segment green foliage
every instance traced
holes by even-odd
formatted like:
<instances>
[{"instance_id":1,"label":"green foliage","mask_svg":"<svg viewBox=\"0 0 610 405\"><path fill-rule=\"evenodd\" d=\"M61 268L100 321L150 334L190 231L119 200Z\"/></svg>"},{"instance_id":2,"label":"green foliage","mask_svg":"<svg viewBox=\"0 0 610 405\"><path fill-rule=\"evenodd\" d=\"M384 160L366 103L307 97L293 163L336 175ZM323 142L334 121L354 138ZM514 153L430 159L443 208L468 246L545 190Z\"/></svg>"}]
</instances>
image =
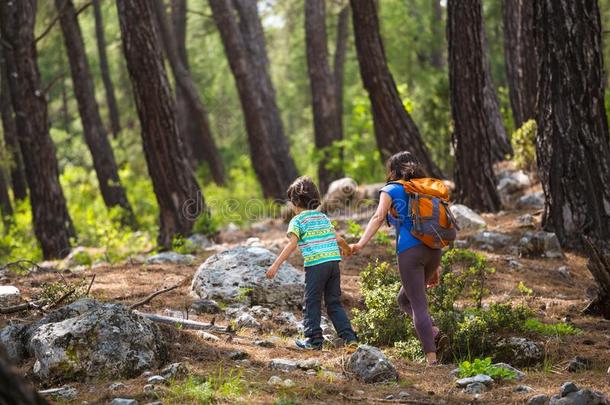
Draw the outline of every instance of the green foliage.
<instances>
[{"instance_id":1,"label":"green foliage","mask_svg":"<svg viewBox=\"0 0 610 405\"><path fill-rule=\"evenodd\" d=\"M348 219L346 233L348 237L357 239L361 237L364 232L364 230L360 224L359 224L355 221L351 219Z\"/></svg>"},{"instance_id":2,"label":"green foliage","mask_svg":"<svg viewBox=\"0 0 610 405\"><path fill-rule=\"evenodd\" d=\"M523 295L527 297L529 297L533 295L533 289L530 288L526 286L523 282L524 281L520 281L517 286L517 290Z\"/></svg>"},{"instance_id":3,"label":"green foliage","mask_svg":"<svg viewBox=\"0 0 610 405\"><path fill-rule=\"evenodd\" d=\"M182 236L178 235L173 238L172 243L172 250L178 253L183 254L193 254L197 252L197 247L190 241Z\"/></svg>"},{"instance_id":4,"label":"green foliage","mask_svg":"<svg viewBox=\"0 0 610 405\"><path fill-rule=\"evenodd\" d=\"M44 300L49 303L53 303L59 300L63 297L62 304L67 304L86 296L89 283L88 279L81 279L74 281L68 280L61 278L63 279L53 282L46 282L41 285L42 290L38 299Z\"/></svg>"},{"instance_id":5,"label":"green foliage","mask_svg":"<svg viewBox=\"0 0 610 405\"><path fill-rule=\"evenodd\" d=\"M516 378L516 372L505 368L499 367L493 365L490 356L483 359L476 358L471 362L467 360L462 362L459 364L458 375L460 378L471 377L480 374L484 374L489 376L495 380L506 380Z\"/></svg>"},{"instance_id":6,"label":"green foliage","mask_svg":"<svg viewBox=\"0 0 610 405\"><path fill-rule=\"evenodd\" d=\"M32 216L29 201L15 201L13 205L14 215L7 230L0 220L0 226L3 230L0 234L0 263L5 263L19 260L25 258L35 261L39 261L42 257L42 252L36 241L33 229Z\"/></svg>"},{"instance_id":7,"label":"green foliage","mask_svg":"<svg viewBox=\"0 0 610 405\"><path fill-rule=\"evenodd\" d=\"M189 376L186 380L178 382L173 382L167 390L160 394L164 403L173 404L195 403L198 404L213 404L219 401L233 401L241 398L245 390L245 384L241 377L241 372L232 370L227 373L220 369L216 372L211 374L205 379L195 376Z\"/></svg>"},{"instance_id":8,"label":"green foliage","mask_svg":"<svg viewBox=\"0 0 610 405\"><path fill-rule=\"evenodd\" d=\"M514 132L511 138L511 141L514 153L514 160L518 168L534 171L536 166L536 141L537 125L535 120L531 119L523 124L521 128Z\"/></svg>"},{"instance_id":9,"label":"green foliage","mask_svg":"<svg viewBox=\"0 0 610 405\"><path fill-rule=\"evenodd\" d=\"M419 340L416 336L411 336L405 340L401 341L394 342L394 346L400 356L407 359L412 361L423 362L425 359L425 354L423 350L422 346Z\"/></svg>"},{"instance_id":10,"label":"green foliage","mask_svg":"<svg viewBox=\"0 0 610 405\"><path fill-rule=\"evenodd\" d=\"M530 318L525 321L523 325L523 330L527 332L534 333L538 334L543 336L558 337L569 335L574 335L578 334L582 332L581 330L569 324L562 322L552 324L548 324L544 323L539 320L534 318Z\"/></svg>"}]
</instances>

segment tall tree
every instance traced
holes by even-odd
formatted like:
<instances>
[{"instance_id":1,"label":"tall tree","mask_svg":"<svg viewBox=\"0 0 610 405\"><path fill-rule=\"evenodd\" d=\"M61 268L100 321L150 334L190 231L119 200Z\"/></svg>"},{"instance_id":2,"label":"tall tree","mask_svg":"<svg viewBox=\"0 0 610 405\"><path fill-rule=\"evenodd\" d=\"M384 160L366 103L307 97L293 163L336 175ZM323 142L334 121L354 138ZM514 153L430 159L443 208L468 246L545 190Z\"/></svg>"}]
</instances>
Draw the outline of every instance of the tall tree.
<instances>
[{"instance_id":1,"label":"tall tree","mask_svg":"<svg viewBox=\"0 0 610 405\"><path fill-rule=\"evenodd\" d=\"M599 241L610 241L610 140L604 101L604 76L600 17L597 1L593 0L574 2L567 0L538 0L535 11L536 41L538 57L537 143L536 148L538 169L546 199L543 220L544 229L555 231L563 247L581 248L583 234Z\"/></svg>"},{"instance_id":2,"label":"tall tree","mask_svg":"<svg viewBox=\"0 0 610 405\"><path fill-rule=\"evenodd\" d=\"M443 21L443 8L441 4L441 0L431 0L432 8L432 17L430 21L431 42L430 53L430 65L438 70L443 70L446 62L443 52L445 39L442 31Z\"/></svg>"},{"instance_id":3,"label":"tall tree","mask_svg":"<svg viewBox=\"0 0 610 405\"><path fill-rule=\"evenodd\" d=\"M115 137L119 134L121 130L120 119L114 89L113 83L111 79L106 50L106 41L105 37L102 13L99 0L92 0L94 11L96 38L101 74L105 90L106 99L111 127L112 132Z\"/></svg>"},{"instance_id":4,"label":"tall tree","mask_svg":"<svg viewBox=\"0 0 610 405\"><path fill-rule=\"evenodd\" d=\"M482 36L482 13L480 0L449 0L447 4L448 13L447 30L449 61L449 76L451 103L454 126L453 141L455 152L455 177L457 193L456 199L474 209L482 211L497 211L500 206L500 200L497 194L492 166L492 159L490 139L492 135L488 124L485 106L485 85L486 87L484 52Z\"/></svg>"},{"instance_id":5,"label":"tall tree","mask_svg":"<svg viewBox=\"0 0 610 405\"><path fill-rule=\"evenodd\" d=\"M336 41L334 60L333 72L335 88L335 92L337 100L337 109L338 111L341 139L343 138L343 100L345 63L349 33L349 17L350 15L349 4L346 4L341 10L338 16L337 24Z\"/></svg>"},{"instance_id":6,"label":"tall tree","mask_svg":"<svg viewBox=\"0 0 610 405\"><path fill-rule=\"evenodd\" d=\"M48 402L38 394L37 390L32 387L12 366L7 359L5 352L5 348L0 343L0 380L3 382L0 386L0 404L38 405L48 405Z\"/></svg>"},{"instance_id":7,"label":"tall tree","mask_svg":"<svg viewBox=\"0 0 610 405\"><path fill-rule=\"evenodd\" d=\"M163 56L152 4L149 0L117 0L117 5L124 52L131 81L133 85L135 101L140 121L144 152L160 212L160 223L158 243L165 248L170 248L175 235L189 235L195 219L204 209L203 196L189 165L184 156L176 120L176 108L163 62Z\"/></svg>"},{"instance_id":8,"label":"tall tree","mask_svg":"<svg viewBox=\"0 0 610 405\"><path fill-rule=\"evenodd\" d=\"M11 166L10 175L14 198L18 200L24 200L27 196L27 184L19 142L17 138L17 132L8 81L7 68L3 53L2 47L0 47L0 113L2 121L3 134L5 143L11 162Z\"/></svg>"},{"instance_id":9,"label":"tall tree","mask_svg":"<svg viewBox=\"0 0 610 405\"><path fill-rule=\"evenodd\" d=\"M232 0L239 17L239 28L248 53L251 67L254 71L255 82L259 87L259 93L264 107L263 111L266 119L272 153L278 167L285 176L285 189L298 175L296 167L291 154L288 140L285 135L280 112L276 102L276 95L269 71L269 65L263 28L258 13L257 1L248 0Z\"/></svg>"},{"instance_id":10,"label":"tall tree","mask_svg":"<svg viewBox=\"0 0 610 405\"><path fill-rule=\"evenodd\" d=\"M342 175L341 170L333 170L328 168L330 156L329 149L335 141L341 140L341 119L337 104L336 87L333 75L329 66L327 45L325 0L305 0L305 29L307 62L312 100L315 142L316 149L323 153L318 165L318 175L320 188L325 192L331 182Z\"/></svg>"},{"instance_id":11,"label":"tall tree","mask_svg":"<svg viewBox=\"0 0 610 405\"><path fill-rule=\"evenodd\" d=\"M199 144L202 149L202 153L210 169L212 176L217 184L224 184L224 170L223 163L212 135L209 123L207 110L204 106L196 85L189 71L182 62L182 60L177 51L177 42L173 30L166 13L163 0L152 0L153 8L160 31L162 41L166 55L171 67L176 84L176 87L180 87L181 95L185 96L189 103L189 109L194 113L189 115L188 119L194 119L197 126L197 134L190 134L199 138ZM182 134L184 138L188 139L188 134Z\"/></svg>"},{"instance_id":12,"label":"tall tree","mask_svg":"<svg viewBox=\"0 0 610 405\"><path fill-rule=\"evenodd\" d=\"M387 65L385 53L379 30L379 24L375 0L351 0L353 26L361 76L364 86L368 92L372 108L376 139L378 147L384 160L393 154L402 151L409 151L415 155L431 176L442 177L442 173L432 160L417 127L406 110L399 95L392 75Z\"/></svg>"},{"instance_id":13,"label":"tall tree","mask_svg":"<svg viewBox=\"0 0 610 405\"><path fill-rule=\"evenodd\" d=\"M234 10L229 0L209 0L215 22L220 34L229 63L234 76L244 115L252 164L260 183L265 197L269 198L284 199L286 190L291 180L287 172L282 171L271 145L272 141L269 135L271 131L269 123L266 117L268 112L260 90L260 81L264 79L257 76L258 71L252 66L251 57L239 28Z\"/></svg>"},{"instance_id":14,"label":"tall tree","mask_svg":"<svg viewBox=\"0 0 610 405\"><path fill-rule=\"evenodd\" d=\"M538 80L534 25L534 2L530 0L502 0L502 11L504 30L504 51L509 94L515 125L519 129L526 121L535 117L536 113L537 79Z\"/></svg>"},{"instance_id":15,"label":"tall tree","mask_svg":"<svg viewBox=\"0 0 610 405\"><path fill-rule=\"evenodd\" d=\"M75 234L59 181L59 171L54 146L49 133L49 126L47 114L47 104L41 84L39 71L37 66L34 33L36 6L36 0L24 0L22 1L0 2L0 23L14 111L16 119L17 132L24 162L29 191L35 234L41 246L45 259L61 258L67 255L70 249L70 240Z\"/></svg>"},{"instance_id":16,"label":"tall tree","mask_svg":"<svg viewBox=\"0 0 610 405\"><path fill-rule=\"evenodd\" d=\"M120 207L124 210L123 219L125 223L135 225L135 218L124 189L120 182L116 161L101 118L95 96L94 84L87 59L84 43L73 0L55 0L56 8L58 12L66 50L68 56L74 92L77 102L86 143L90 150L101 193L107 208Z\"/></svg>"},{"instance_id":17,"label":"tall tree","mask_svg":"<svg viewBox=\"0 0 610 405\"><path fill-rule=\"evenodd\" d=\"M11 217L13 214L12 206L9 194L8 184L2 167L0 167L0 215L5 226L10 222L6 219Z\"/></svg>"}]
</instances>

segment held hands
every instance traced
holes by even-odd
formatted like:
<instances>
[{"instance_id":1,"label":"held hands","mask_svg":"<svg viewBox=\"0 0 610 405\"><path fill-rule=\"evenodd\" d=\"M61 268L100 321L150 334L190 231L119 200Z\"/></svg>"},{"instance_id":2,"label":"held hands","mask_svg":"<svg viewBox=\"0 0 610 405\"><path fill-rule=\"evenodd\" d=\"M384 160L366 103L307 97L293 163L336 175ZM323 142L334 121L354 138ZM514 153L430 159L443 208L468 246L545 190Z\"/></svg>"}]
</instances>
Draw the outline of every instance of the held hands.
<instances>
[{"instance_id":1,"label":"held hands","mask_svg":"<svg viewBox=\"0 0 610 405\"><path fill-rule=\"evenodd\" d=\"M360 243L359 241L358 243L350 245L351 253L354 254L358 253L363 247Z\"/></svg>"},{"instance_id":2,"label":"held hands","mask_svg":"<svg viewBox=\"0 0 610 405\"><path fill-rule=\"evenodd\" d=\"M274 278L277 273L279 269L279 266L277 266L274 264L267 270L266 275L267 278L270 279Z\"/></svg>"}]
</instances>

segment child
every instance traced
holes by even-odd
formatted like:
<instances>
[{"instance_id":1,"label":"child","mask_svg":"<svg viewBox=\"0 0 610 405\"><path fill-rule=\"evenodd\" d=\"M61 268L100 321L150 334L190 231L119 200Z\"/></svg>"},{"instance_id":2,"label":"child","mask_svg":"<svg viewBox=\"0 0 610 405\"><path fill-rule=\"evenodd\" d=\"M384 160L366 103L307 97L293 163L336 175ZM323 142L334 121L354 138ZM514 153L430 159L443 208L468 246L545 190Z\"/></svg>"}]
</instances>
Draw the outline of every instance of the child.
<instances>
[{"instance_id":1,"label":"child","mask_svg":"<svg viewBox=\"0 0 610 405\"><path fill-rule=\"evenodd\" d=\"M351 252L350 247L341 237L337 235L332 224L325 214L315 210L320 204L320 195L318 189L309 177L304 176L295 180L287 191L289 201L294 206L296 214L289 223L287 234L289 242L269 269L266 274L268 278L273 278L281 265L293 252L298 245L304 258L305 278L304 339L296 340L297 347L308 350L321 350L323 342L322 330L320 326L321 316L321 301L323 295L328 314L338 334L347 345L357 344L357 338L340 300L341 295L339 262L341 258L341 250L347 257Z\"/></svg>"}]
</instances>

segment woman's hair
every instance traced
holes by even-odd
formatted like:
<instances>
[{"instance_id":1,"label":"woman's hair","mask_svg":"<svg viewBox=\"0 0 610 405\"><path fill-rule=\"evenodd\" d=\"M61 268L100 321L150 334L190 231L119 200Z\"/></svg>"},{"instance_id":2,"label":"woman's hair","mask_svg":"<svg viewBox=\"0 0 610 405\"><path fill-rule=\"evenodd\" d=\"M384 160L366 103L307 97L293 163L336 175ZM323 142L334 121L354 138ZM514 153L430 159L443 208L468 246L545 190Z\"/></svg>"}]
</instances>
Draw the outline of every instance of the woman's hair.
<instances>
[{"instance_id":1,"label":"woman's hair","mask_svg":"<svg viewBox=\"0 0 610 405\"><path fill-rule=\"evenodd\" d=\"M416 178L422 178L427 176L422 166L417 159L412 153L405 151L392 155L386 162L387 175L386 176L386 181L409 180Z\"/></svg>"},{"instance_id":2,"label":"woman's hair","mask_svg":"<svg viewBox=\"0 0 610 405\"><path fill-rule=\"evenodd\" d=\"M318 189L310 177L306 176L301 176L294 181L287 190L287 195L290 202L295 206L304 209L315 209L321 204L321 198Z\"/></svg>"}]
</instances>

